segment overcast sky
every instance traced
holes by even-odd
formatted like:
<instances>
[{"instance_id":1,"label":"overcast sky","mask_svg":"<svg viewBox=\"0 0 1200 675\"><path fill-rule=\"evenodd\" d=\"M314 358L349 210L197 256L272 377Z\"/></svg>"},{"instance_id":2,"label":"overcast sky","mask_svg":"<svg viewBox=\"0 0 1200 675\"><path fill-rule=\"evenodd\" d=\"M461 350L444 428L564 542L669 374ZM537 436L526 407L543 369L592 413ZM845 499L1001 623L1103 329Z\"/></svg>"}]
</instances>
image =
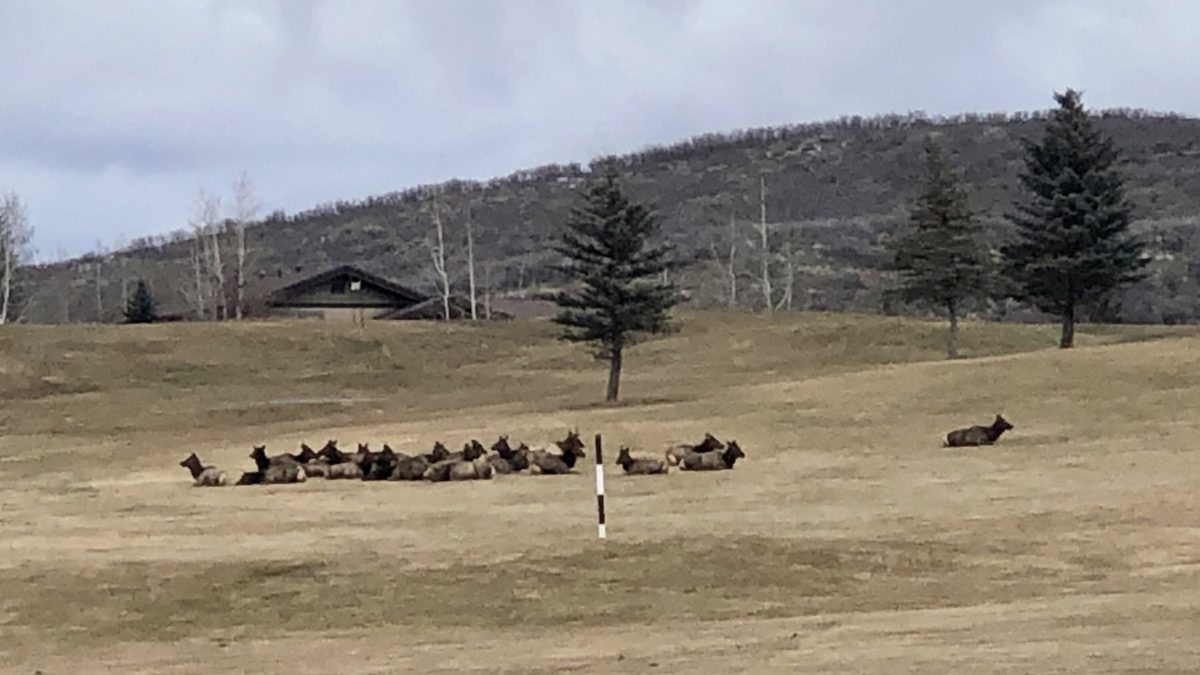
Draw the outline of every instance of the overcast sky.
<instances>
[{"instance_id":1,"label":"overcast sky","mask_svg":"<svg viewBox=\"0 0 1200 675\"><path fill-rule=\"evenodd\" d=\"M1054 89L1083 88L1089 107L1137 107L1200 114L1200 1L755 0L0 0L0 191L16 191L26 201L41 257L74 252L186 226L196 189L224 192L239 170L248 170L265 207L291 212L339 198L357 198L450 178L486 178L542 164L580 161L711 131L908 110L944 113L1047 108Z\"/></svg>"}]
</instances>

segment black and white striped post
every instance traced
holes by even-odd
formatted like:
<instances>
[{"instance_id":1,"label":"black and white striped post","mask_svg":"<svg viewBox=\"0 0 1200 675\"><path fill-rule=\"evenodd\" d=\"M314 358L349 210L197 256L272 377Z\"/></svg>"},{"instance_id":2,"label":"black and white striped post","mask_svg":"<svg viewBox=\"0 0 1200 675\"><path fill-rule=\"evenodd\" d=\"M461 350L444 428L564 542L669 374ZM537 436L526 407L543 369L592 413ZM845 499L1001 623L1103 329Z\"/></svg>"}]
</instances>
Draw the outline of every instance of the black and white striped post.
<instances>
[{"instance_id":1,"label":"black and white striped post","mask_svg":"<svg viewBox=\"0 0 1200 675\"><path fill-rule=\"evenodd\" d=\"M597 504L598 524L598 538L602 540L606 539L605 497L604 480L604 472L602 456L602 443L600 434L596 434L595 439L595 471Z\"/></svg>"}]
</instances>

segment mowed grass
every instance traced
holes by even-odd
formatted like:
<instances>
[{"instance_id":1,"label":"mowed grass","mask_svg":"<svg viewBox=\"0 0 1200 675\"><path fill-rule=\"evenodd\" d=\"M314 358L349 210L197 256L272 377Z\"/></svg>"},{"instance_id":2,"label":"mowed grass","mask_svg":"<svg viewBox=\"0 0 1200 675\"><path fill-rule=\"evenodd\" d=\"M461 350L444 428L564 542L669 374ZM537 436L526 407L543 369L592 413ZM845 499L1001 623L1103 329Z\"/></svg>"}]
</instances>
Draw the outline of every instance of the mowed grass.
<instances>
[{"instance_id":1,"label":"mowed grass","mask_svg":"<svg viewBox=\"0 0 1200 675\"><path fill-rule=\"evenodd\" d=\"M18 672L74 670L99 662L120 671L218 672L250 667L263 672L491 671L676 672L983 671L1186 672L1200 657L1188 634L1200 634L1200 591L1200 478L1194 470L1200 382L1200 337L1187 328L1082 327L1079 350L1055 350L1055 327L966 324L962 336L969 359L944 361L940 323L878 317L807 315L773 318L702 312L681 317L681 333L641 345L631 353L621 406L596 405L605 374L578 348L557 342L547 324L337 326L302 323L4 330L0 335L0 539L0 656ZM176 462L193 449L231 473L250 468L249 446L264 441L274 453L335 438L415 450L503 434L541 444L574 427L604 434L609 460L620 443L649 454L709 432L739 441L749 456L734 472L632 478L609 465L610 542L595 542L591 467L567 477L510 476L484 483L441 485L311 481L297 486L195 490ZM940 441L948 428L988 421L1000 411L1018 427L992 449L945 450Z\"/></svg>"}]
</instances>

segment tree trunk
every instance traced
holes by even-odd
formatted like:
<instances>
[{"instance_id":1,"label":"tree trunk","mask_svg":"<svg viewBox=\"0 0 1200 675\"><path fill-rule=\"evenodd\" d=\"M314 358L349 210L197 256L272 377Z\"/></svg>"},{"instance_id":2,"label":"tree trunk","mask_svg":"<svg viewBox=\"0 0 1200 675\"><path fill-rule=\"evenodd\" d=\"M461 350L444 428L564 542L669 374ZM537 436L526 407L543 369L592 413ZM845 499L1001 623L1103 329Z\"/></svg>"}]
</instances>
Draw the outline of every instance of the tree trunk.
<instances>
[{"instance_id":1,"label":"tree trunk","mask_svg":"<svg viewBox=\"0 0 1200 675\"><path fill-rule=\"evenodd\" d=\"M227 291L224 270L220 250L220 223L214 223L211 230L211 271L215 287L214 308L217 320L224 320L228 318L227 303Z\"/></svg>"},{"instance_id":2,"label":"tree trunk","mask_svg":"<svg viewBox=\"0 0 1200 675\"><path fill-rule=\"evenodd\" d=\"M729 285L728 296L728 305L729 309L735 309L737 306L737 271L736 267L737 235L733 214L731 212L729 227L730 246L728 260L728 281Z\"/></svg>"},{"instance_id":3,"label":"tree trunk","mask_svg":"<svg viewBox=\"0 0 1200 675\"><path fill-rule=\"evenodd\" d=\"M436 200L433 206L433 211L437 241L436 246L432 248L431 253L435 270L440 280L444 320L451 321L450 302L450 288L449 279L446 269L444 235L444 226Z\"/></svg>"},{"instance_id":4,"label":"tree trunk","mask_svg":"<svg viewBox=\"0 0 1200 675\"><path fill-rule=\"evenodd\" d=\"M491 302L492 292L491 279L492 263L488 262L485 266L484 275L484 315L486 320L491 320Z\"/></svg>"},{"instance_id":5,"label":"tree trunk","mask_svg":"<svg viewBox=\"0 0 1200 675\"><path fill-rule=\"evenodd\" d=\"M203 235L201 231L197 230L193 242L193 262L196 292L196 305L195 307L198 320L204 320L206 316L205 289L201 260L202 254L201 250L203 239Z\"/></svg>"},{"instance_id":6,"label":"tree trunk","mask_svg":"<svg viewBox=\"0 0 1200 675\"><path fill-rule=\"evenodd\" d=\"M781 309L791 312L793 305L793 299L795 280L795 266L790 241L785 241L784 248L785 276L785 285L782 296L776 306L776 310Z\"/></svg>"},{"instance_id":7,"label":"tree trunk","mask_svg":"<svg viewBox=\"0 0 1200 675\"><path fill-rule=\"evenodd\" d=\"M618 400L619 392L620 379L622 367L622 349L619 347L613 349L610 359L610 371L607 385L606 402L614 402Z\"/></svg>"},{"instance_id":8,"label":"tree trunk","mask_svg":"<svg viewBox=\"0 0 1200 675\"><path fill-rule=\"evenodd\" d=\"M1060 342L1060 348L1066 349L1072 347L1074 338L1075 328L1075 303L1069 300L1062 317L1062 332Z\"/></svg>"},{"instance_id":9,"label":"tree trunk","mask_svg":"<svg viewBox=\"0 0 1200 675\"><path fill-rule=\"evenodd\" d=\"M958 320L956 303L953 299L947 302L947 308L949 320L949 329L947 335L947 350L948 358L953 359L959 357L957 335L958 337Z\"/></svg>"},{"instance_id":10,"label":"tree trunk","mask_svg":"<svg viewBox=\"0 0 1200 675\"><path fill-rule=\"evenodd\" d=\"M760 229L762 252L761 272L762 276L762 289L767 313L772 313L774 307L772 299L773 295L770 280L770 253L766 215L766 206L765 177L760 177Z\"/></svg>"},{"instance_id":11,"label":"tree trunk","mask_svg":"<svg viewBox=\"0 0 1200 675\"><path fill-rule=\"evenodd\" d=\"M0 316L0 325L7 323L10 303L12 282L12 259L13 253L9 244L7 233L0 229L0 254L3 258L2 263L3 268L0 272ZM5 223L0 222L0 228L5 227Z\"/></svg>"},{"instance_id":12,"label":"tree trunk","mask_svg":"<svg viewBox=\"0 0 1200 675\"><path fill-rule=\"evenodd\" d=\"M240 221L236 224L237 243L237 264L235 273L236 275L235 319L240 322L243 318L243 314L245 279L244 272L246 254L245 223Z\"/></svg>"},{"instance_id":13,"label":"tree trunk","mask_svg":"<svg viewBox=\"0 0 1200 675\"><path fill-rule=\"evenodd\" d=\"M96 312L96 323L103 323L104 319L103 299L102 290L102 263L99 259L95 264L94 273L94 277Z\"/></svg>"},{"instance_id":14,"label":"tree trunk","mask_svg":"<svg viewBox=\"0 0 1200 675\"><path fill-rule=\"evenodd\" d=\"M473 231L470 213L468 209L467 218L467 238L468 260L469 296L471 307L471 319L474 321L478 319L476 307L476 296L475 263L473 249Z\"/></svg>"},{"instance_id":15,"label":"tree trunk","mask_svg":"<svg viewBox=\"0 0 1200 675\"><path fill-rule=\"evenodd\" d=\"M257 215L259 205L254 196L253 187L247 173L243 170L234 181L232 187L233 208L232 213L236 238L236 254L234 312L236 320L243 320L245 313L245 264L247 255L246 244L246 227Z\"/></svg>"}]
</instances>

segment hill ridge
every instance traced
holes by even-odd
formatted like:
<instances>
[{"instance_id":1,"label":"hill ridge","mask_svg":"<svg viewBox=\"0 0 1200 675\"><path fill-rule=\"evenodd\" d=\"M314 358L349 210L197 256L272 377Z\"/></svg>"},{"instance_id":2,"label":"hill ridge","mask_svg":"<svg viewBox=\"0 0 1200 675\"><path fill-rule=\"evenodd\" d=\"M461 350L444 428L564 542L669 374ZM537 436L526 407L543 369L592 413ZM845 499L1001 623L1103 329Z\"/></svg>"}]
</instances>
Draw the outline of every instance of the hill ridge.
<instances>
[{"instance_id":1,"label":"hill ridge","mask_svg":"<svg viewBox=\"0 0 1200 675\"><path fill-rule=\"evenodd\" d=\"M841 311L897 311L882 301L884 242L904 215L920 179L920 144L927 135L936 134L967 183L972 202L994 245L1008 234L1005 215L1019 194L1015 180L1021 164L1020 140L1038 135L1047 111L932 117L917 113L862 117L697 135L681 141L581 164L550 164L486 181L452 180L350 201L329 202L291 215L275 212L249 231L248 292L251 297L336 265L353 264L403 283L428 289L432 283L424 240L431 230L427 200L437 192L447 212L450 242L459 250L463 215L471 210L479 250L489 252L479 266L498 291L526 290L554 280L550 246L591 167L607 162L619 163L629 193L655 207L662 218L664 238L676 248L679 277L699 306L721 302L718 275L709 259L711 246L723 246L730 215L747 225L758 216L758 177L766 177L769 214L780 246L786 240L795 254L795 308ZM1120 109L1096 112L1098 123L1124 153L1123 169L1141 230L1156 256L1152 278L1124 297L1124 320L1174 323L1200 321L1200 266L1188 263L1200 250L1200 162L1200 119L1177 114ZM34 268L28 319L39 322L118 320L123 283L139 277L151 280L165 313L187 313L191 249L187 233L178 231L171 236L140 241L131 249L102 259L94 256ZM989 319L1020 317L1009 305L981 308ZM743 297L756 301L750 277ZM461 252L451 264L462 270ZM97 277L101 308L97 312Z\"/></svg>"}]
</instances>

